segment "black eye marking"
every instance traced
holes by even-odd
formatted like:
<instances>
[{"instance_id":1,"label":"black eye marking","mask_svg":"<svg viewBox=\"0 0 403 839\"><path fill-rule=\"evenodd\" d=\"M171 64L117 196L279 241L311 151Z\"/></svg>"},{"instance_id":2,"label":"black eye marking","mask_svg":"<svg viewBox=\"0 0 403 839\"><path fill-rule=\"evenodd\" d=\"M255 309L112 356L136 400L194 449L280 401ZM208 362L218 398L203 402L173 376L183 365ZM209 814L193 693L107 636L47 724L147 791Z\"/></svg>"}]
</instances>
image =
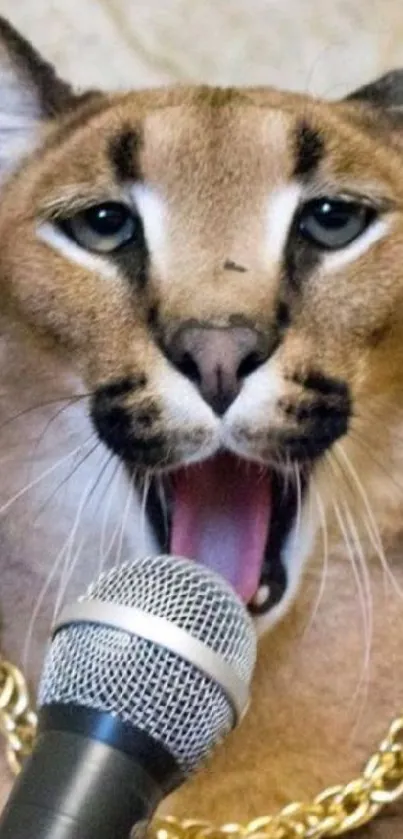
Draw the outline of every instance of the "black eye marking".
<instances>
[{"instance_id":1,"label":"black eye marking","mask_svg":"<svg viewBox=\"0 0 403 839\"><path fill-rule=\"evenodd\" d=\"M323 157L325 151L323 138L318 131L314 129L304 121L297 127L295 134L295 158L294 177L305 177L314 173Z\"/></svg>"},{"instance_id":2,"label":"black eye marking","mask_svg":"<svg viewBox=\"0 0 403 839\"><path fill-rule=\"evenodd\" d=\"M234 261L228 259L224 262L223 269L229 271L233 271L241 273L245 273L249 270L247 268L241 265L234 262Z\"/></svg>"},{"instance_id":3,"label":"black eye marking","mask_svg":"<svg viewBox=\"0 0 403 839\"><path fill-rule=\"evenodd\" d=\"M284 281L286 286L293 291L298 291L304 279L314 272L320 261L320 252L302 237L298 236L296 226L294 221L286 246L284 257Z\"/></svg>"},{"instance_id":4,"label":"black eye marking","mask_svg":"<svg viewBox=\"0 0 403 839\"><path fill-rule=\"evenodd\" d=\"M130 180L141 181L142 175L140 164L140 156L143 140L140 131L132 128L126 128L116 137L112 141L109 148L109 154L115 175L120 182Z\"/></svg>"}]
</instances>

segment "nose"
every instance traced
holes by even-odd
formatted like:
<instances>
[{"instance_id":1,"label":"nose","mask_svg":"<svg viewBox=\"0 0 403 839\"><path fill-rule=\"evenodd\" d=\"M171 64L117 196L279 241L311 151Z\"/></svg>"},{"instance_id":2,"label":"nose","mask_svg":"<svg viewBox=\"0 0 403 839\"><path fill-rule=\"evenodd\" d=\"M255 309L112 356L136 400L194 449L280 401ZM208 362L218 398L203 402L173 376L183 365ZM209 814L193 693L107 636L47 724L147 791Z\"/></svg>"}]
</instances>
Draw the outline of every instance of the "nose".
<instances>
[{"instance_id":1,"label":"nose","mask_svg":"<svg viewBox=\"0 0 403 839\"><path fill-rule=\"evenodd\" d=\"M199 326L186 326L176 331L167 348L167 353L174 366L197 386L204 399L218 415L223 415L239 393L244 379L261 365L269 357L271 341L264 334L253 328L247 327L233 327L215 328Z\"/></svg>"}]
</instances>

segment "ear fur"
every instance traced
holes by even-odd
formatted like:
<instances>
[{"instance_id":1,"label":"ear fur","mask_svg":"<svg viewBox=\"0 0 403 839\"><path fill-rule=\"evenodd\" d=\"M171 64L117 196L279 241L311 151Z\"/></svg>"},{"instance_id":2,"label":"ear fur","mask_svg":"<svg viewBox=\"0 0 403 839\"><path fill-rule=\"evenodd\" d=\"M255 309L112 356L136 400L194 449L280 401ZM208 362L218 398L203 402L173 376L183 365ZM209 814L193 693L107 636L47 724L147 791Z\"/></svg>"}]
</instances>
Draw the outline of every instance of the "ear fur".
<instances>
[{"instance_id":1,"label":"ear fur","mask_svg":"<svg viewBox=\"0 0 403 839\"><path fill-rule=\"evenodd\" d=\"M358 126L362 128L390 148L401 154L403 150L403 70L394 70L353 92L343 100L345 104L353 106L348 111L349 118Z\"/></svg>"},{"instance_id":2,"label":"ear fur","mask_svg":"<svg viewBox=\"0 0 403 839\"><path fill-rule=\"evenodd\" d=\"M41 124L71 109L89 96L76 96L70 86L58 77L53 67L37 53L27 40L16 31L7 20L0 16L0 182L16 168L23 157L35 148L39 138Z\"/></svg>"},{"instance_id":3,"label":"ear fur","mask_svg":"<svg viewBox=\"0 0 403 839\"><path fill-rule=\"evenodd\" d=\"M358 101L389 112L403 111L403 70L394 70L384 75L375 81L360 88L347 96L346 101Z\"/></svg>"}]
</instances>

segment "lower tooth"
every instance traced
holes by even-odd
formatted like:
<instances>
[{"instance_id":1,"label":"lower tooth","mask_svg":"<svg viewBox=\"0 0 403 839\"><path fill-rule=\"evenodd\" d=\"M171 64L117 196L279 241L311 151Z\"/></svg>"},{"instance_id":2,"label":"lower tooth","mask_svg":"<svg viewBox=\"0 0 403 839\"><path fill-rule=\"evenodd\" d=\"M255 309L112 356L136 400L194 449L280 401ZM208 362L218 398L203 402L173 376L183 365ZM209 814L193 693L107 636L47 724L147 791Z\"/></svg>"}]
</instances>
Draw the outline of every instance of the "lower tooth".
<instances>
[{"instance_id":1,"label":"lower tooth","mask_svg":"<svg viewBox=\"0 0 403 839\"><path fill-rule=\"evenodd\" d=\"M259 607L263 606L269 598L270 594L270 587L266 584L262 584L258 589L251 602L253 606Z\"/></svg>"}]
</instances>

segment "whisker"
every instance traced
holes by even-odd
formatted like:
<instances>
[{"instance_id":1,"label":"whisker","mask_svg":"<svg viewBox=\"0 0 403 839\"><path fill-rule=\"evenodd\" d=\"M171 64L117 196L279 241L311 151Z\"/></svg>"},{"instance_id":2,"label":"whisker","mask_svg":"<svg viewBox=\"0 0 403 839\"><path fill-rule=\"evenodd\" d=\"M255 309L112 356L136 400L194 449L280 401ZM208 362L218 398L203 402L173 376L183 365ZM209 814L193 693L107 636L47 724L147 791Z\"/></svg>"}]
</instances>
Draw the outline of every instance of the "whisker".
<instances>
[{"instance_id":1,"label":"whisker","mask_svg":"<svg viewBox=\"0 0 403 839\"><path fill-rule=\"evenodd\" d=\"M47 469L42 472L39 476L28 483L11 498L0 507L0 516L5 514L13 504L26 494L29 491L40 483L40 482L53 473L85 446L85 443L77 446L77 447L61 458L55 463Z\"/></svg>"},{"instance_id":2,"label":"whisker","mask_svg":"<svg viewBox=\"0 0 403 839\"><path fill-rule=\"evenodd\" d=\"M362 689L364 686L364 692L361 705L361 709L358 712L357 719L350 736L353 737L362 714L367 698L368 692L371 652L372 648L374 627L373 622L373 597L371 583L371 579L363 548L356 525L346 498L345 496L341 501L344 511L346 522L351 534L354 548L358 563L357 570L357 574L360 574L360 586L362 585L363 598L366 605L365 653L364 657L363 666L356 690L352 698L352 702L357 700ZM334 451L330 456L337 466L343 480L347 487L351 491L351 487L348 482L343 467L337 459Z\"/></svg>"},{"instance_id":3,"label":"whisker","mask_svg":"<svg viewBox=\"0 0 403 839\"><path fill-rule=\"evenodd\" d=\"M297 463L293 461L293 468L295 481L296 501L296 511L294 531L293 540L293 546L292 550L294 551L298 544L300 537L301 528L302 510L302 492L300 472Z\"/></svg>"},{"instance_id":4,"label":"whisker","mask_svg":"<svg viewBox=\"0 0 403 839\"><path fill-rule=\"evenodd\" d=\"M69 472L56 486L42 503L37 511L34 521L34 524L42 514L46 508L52 501L63 487L67 484L80 468L91 456L100 444L95 432L92 432L81 447L81 450L91 441L96 437L96 441L92 448L82 456Z\"/></svg>"},{"instance_id":5,"label":"whisker","mask_svg":"<svg viewBox=\"0 0 403 839\"><path fill-rule=\"evenodd\" d=\"M122 557L124 540L125 531L130 508L134 498L134 479L132 476L129 482L127 499L123 511L123 516L122 514L120 533L117 547L116 556L116 565L120 565L122 561Z\"/></svg>"},{"instance_id":6,"label":"whisker","mask_svg":"<svg viewBox=\"0 0 403 839\"><path fill-rule=\"evenodd\" d=\"M106 464L105 471L109 465L113 463L114 469L108 481L105 482L105 485L101 492L96 505L94 512L94 514L98 512L100 508L103 503L111 484L111 482L115 475L118 467L120 465L117 457L114 453L107 450L109 457Z\"/></svg>"},{"instance_id":7,"label":"whisker","mask_svg":"<svg viewBox=\"0 0 403 839\"><path fill-rule=\"evenodd\" d=\"M30 481L34 472L34 469L39 449L46 435L49 431L52 425L64 412L69 411L72 407L72 403L70 400L67 405L65 404L57 410L47 422L38 437L34 441L33 446L28 455L28 464L30 464L27 475L28 481ZM76 404L77 400L73 402ZM90 438L87 438L86 442Z\"/></svg>"},{"instance_id":8,"label":"whisker","mask_svg":"<svg viewBox=\"0 0 403 839\"><path fill-rule=\"evenodd\" d=\"M103 566L108 558L111 552L115 542L119 537L121 525L121 519L119 519L113 531L109 541L108 547L105 550L106 534L106 517L105 515L103 527L103 533L101 537L102 546L101 551L101 561ZM119 484L118 475L116 475L116 479L113 486L113 494L109 498L109 506L108 517L109 515L113 497L116 493L116 488ZM119 476L126 471L124 464L119 464L122 468Z\"/></svg>"},{"instance_id":9,"label":"whisker","mask_svg":"<svg viewBox=\"0 0 403 839\"><path fill-rule=\"evenodd\" d=\"M354 429L350 429L350 436L357 444L363 448L370 458L375 464L391 482L395 485L399 492L403 492L403 484L396 480L395 476L389 474L389 473L383 462L374 456L373 449Z\"/></svg>"},{"instance_id":10,"label":"whisker","mask_svg":"<svg viewBox=\"0 0 403 839\"><path fill-rule=\"evenodd\" d=\"M66 574L66 565L69 555L69 548L75 537L81 515L82 510L96 485L100 477L99 473L94 485L93 480L85 488L71 531L59 551L46 578L45 582L37 599L29 622L22 654L23 669L27 669L28 665L32 638L35 625L43 604L44 599L50 587L57 572L62 564L64 565L59 584L59 588L53 613L52 623L54 622L63 595L65 590L64 585L64 581ZM64 559L67 552L67 560ZM75 568L76 560L73 564Z\"/></svg>"},{"instance_id":11,"label":"whisker","mask_svg":"<svg viewBox=\"0 0 403 839\"><path fill-rule=\"evenodd\" d=\"M350 425L350 431L353 429L360 433L360 426L366 431L368 431L368 420L382 423L383 430L388 430L389 435L393 433L393 439L403 443L403 435L398 433L398 431L395 426L392 433L392 429L385 429L385 410L378 413L372 409L364 412L359 412L355 409L352 417L352 421ZM395 424L403 418L403 408L393 405L389 402L385 402L385 409L387 409L388 420L395 418Z\"/></svg>"},{"instance_id":12,"label":"whisker","mask_svg":"<svg viewBox=\"0 0 403 839\"><path fill-rule=\"evenodd\" d=\"M35 460L38 450L45 437L52 425L64 412L68 411L73 405L77 404L77 398L73 402L71 401L66 405L62 405L52 416L46 423L44 428L36 440L33 450L32 450L30 459Z\"/></svg>"},{"instance_id":13,"label":"whisker","mask_svg":"<svg viewBox=\"0 0 403 839\"><path fill-rule=\"evenodd\" d=\"M140 520L140 529L141 537L143 545L143 552L146 552L146 546L147 542L146 537L146 512L147 500L150 487L151 483L151 471L147 469L144 476L143 495L141 503Z\"/></svg>"},{"instance_id":14,"label":"whisker","mask_svg":"<svg viewBox=\"0 0 403 839\"><path fill-rule=\"evenodd\" d=\"M105 507L100 538L100 558L97 573L98 577L102 571L117 534L117 528L115 529L107 550L106 546L107 524L108 526L111 510L112 502L116 494L116 490L119 483L120 477L125 466L118 460L109 485L110 492Z\"/></svg>"},{"instance_id":15,"label":"whisker","mask_svg":"<svg viewBox=\"0 0 403 839\"><path fill-rule=\"evenodd\" d=\"M349 487L343 467L338 461L334 451L327 453L326 458L327 463L332 472L336 476L336 481L341 479L351 492L351 487ZM367 617L365 595L364 589L362 587L362 583L359 570L360 566L357 567L354 562L354 571L358 574L359 584L359 594L363 593L364 598L363 602L366 624L367 622ZM349 544L350 548L350 559L351 557L351 543L349 538L345 536L346 529L341 530L345 542ZM340 530L340 519L341 513L339 504L337 504L339 528ZM344 496L341 502L345 505L346 500ZM338 470L339 476L337 478L336 468Z\"/></svg>"},{"instance_id":16,"label":"whisker","mask_svg":"<svg viewBox=\"0 0 403 839\"><path fill-rule=\"evenodd\" d=\"M27 628L21 658L23 671L27 671L29 666L30 653L34 627L41 611L44 600L59 568L63 561L64 551L60 551L57 555L47 575L38 597L36 598L35 603Z\"/></svg>"},{"instance_id":17,"label":"whisker","mask_svg":"<svg viewBox=\"0 0 403 839\"><path fill-rule=\"evenodd\" d=\"M363 678L368 670L368 651L371 647L371 640L369 635L369 631L371 626L371 621L368 617L367 612L367 607L361 576L356 565L354 543L352 546L349 536L348 528L344 522L341 510L337 501L333 499L333 506L340 531L343 537L346 547L357 589L357 592L361 610L364 641L364 652L362 668L358 682L358 687L362 684Z\"/></svg>"},{"instance_id":18,"label":"whisker","mask_svg":"<svg viewBox=\"0 0 403 839\"><path fill-rule=\"evenodd\" d=\"M105 485L100 494L93 512L93 517L95 518L111 485L111 483L116 473L116 469L119 465L118 461L115 469L109 479L105 481ZM114 461L115 457L114 453L109 453L109 459L107 459L105 466L100 470L97 485L94 490L100 485L102 478L108 467ZM84 534L77 550L81 553L82 548L86 540L86 534ZM100 563L100 556L94 564L97 571L98 571ZM94 551L94 561L96 557L96 553ZM99 577L100 569L97 575Z\"/></svg>"},{"instance_id":19,"label":"whisker","mask_svg":"<svg viewBox=\"0 0 403 839\"><path fill-rule=\"evenodd\" d=\"M392 572L389 566L384 550L378 526L366 492L349 457L340 443L336 443L337 451L343 459L347 469L357 489L364 506L366 513L366 517L362 517L373 547L379 559L381 564L388 576L396 593L403 599L403 591Z\"/></svg>"},{"instance_id":20,"label":"whisker","mask_svg":"<svg viewBox=\"0 0 403 839\"><path fill-rule=\"evenodd\" d=\"M367 605L367 618L368 622L367 631L367 643L362 672L355 691L351 699L352 704L358 699L362 689L364 688L361 706L358 712L356 723L351 733L351 737L353 738L363 712L368 696L371 654L373 641L373 633L374 629L373 618L373 599L370 575L368 569L362 544L350 510L344 500L344 506L347 524L349 525L362 575L363 590Z\"/></svg>"},{"instance_id":21,"label":"whisker","mask_svg":"<svg viewBox=\"0 0 403 839\"><path fill-rule=\"evenodd\" d=\"M99 471L94 479L93 474L87 483L81 497L69 536L67 538L62 549L66 551L66 556L60 580L59 591L55 601L53 616L53 622L58 613L65 594L78 560L85 538L80 542L80 551L77 551L75 557L72 556L76 535L80 525L83 512L86 506L100 482L110 461L110 453L102 453Z\"/></svg>"},{"instance_id":22,"label":"whisker","mask_svg":"<svg viewBox=\"0 0 403 839\"><path fill-rule=\"evenodd\" d=\"M282 475L283 479L282 500L284 501L289 493L290 483L290 477L292 473L291 459L290 455L287 450L285 453L285 464L284 474Z\"/></svg>"},{"instance_id":23,"label":"whisker","mask_svg":"<svg viewBox=\"0 0 403 839\"><path fill-rule=\"evenodd\" d=\"M11 423L30 413L50 406L62 402L67 402L71 404L75 404L78 402L91 396L91 393L87 393L83 394L64 396L52 399L44 402L38 403L15 414L14 414L3 421L0 426L0 431Z\"/></svg>"},{"instance_id":24,"label":"whisker","mask_svg":"<svg viewBox=\"0 0 403 839\"><path fill-rule=\"evenodd\" d=\"M167 542L169 537L169 526L168 505L166 497L164 482L161 476L157 474L155 477L158 496L160 503L163 519L163 523L164 541Z\"/></svg>"},{"instance_id":25,"label":"whisker","mask_svg":"<svg viewBox=\"0 0 403 839\"><path fill-rule=\"evenodd\" d=\"M311 479L310 490L314 493L319 517L322 537L322 569L318 593L312 610L310 618L304 631L302 637L302 641L310 631L315 621L325 590L329 567L329 549L328 530L325 507L314 478L312 474Z\"/></svg>"}]
</instances>

